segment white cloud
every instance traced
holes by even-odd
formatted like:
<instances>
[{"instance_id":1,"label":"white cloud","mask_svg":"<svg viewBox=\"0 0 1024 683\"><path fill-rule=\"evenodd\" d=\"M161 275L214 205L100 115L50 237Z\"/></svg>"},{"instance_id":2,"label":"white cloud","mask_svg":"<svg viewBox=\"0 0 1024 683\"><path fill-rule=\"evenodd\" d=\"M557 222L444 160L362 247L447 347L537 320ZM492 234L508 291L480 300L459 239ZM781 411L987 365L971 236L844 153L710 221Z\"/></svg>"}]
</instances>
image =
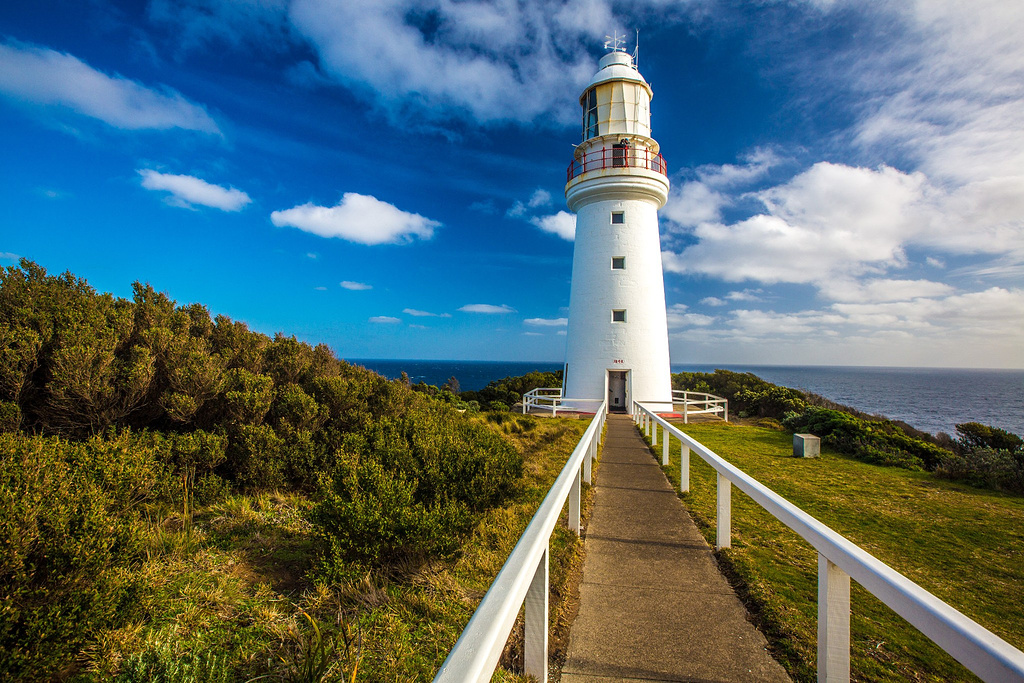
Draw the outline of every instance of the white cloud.
<instances>
[{"instance_id":1,"label":"white cloud","mask_svg":"<svg viewBox=\"0 0 1024 683\"><path fill-rule=\"evenodd\" d=\"M353 193L345 193L340 203L333 207L325 207L307 203L284 211L274 211L271 215L272 222L278 227L289 226L324 237L335 237L366 245L393 244L409 243L415 238L427 240L441 224L417 214L403 211L392 205L370 196Z\"/></svg>"},{"instance_id":2,"label":"white cloud","mask_svg":"<svg viewBox=\"0 0 1024 683\"><path fill-rule=\"evenodd\" d=\"M402 312L415 317L437 317L446 318L451 317L451 314L445 313L441 314L409 308L405 308Z\"/></svg>"},{"instance_id":3,"label":"white cloud","mask_svg":"<svg viewBox=\"0 0 1024 683\"><path fill-rule=\"evenodd\" d=\"M1019 39L1024 26L1024 7L1020 3L985 0L967 4L949 0L920 0L890 5L890 15L881 20L905 24L906 36L884 47L853 62L849 79L870 95L856 130L858 143L872 150L898 149L910 154L928 176L958 184L1001 176L1017 176L1024 165L1024 141L1018 132L1024 128L1024 42Z\"/></svg>"},{"instance_id":4,"label":"white cloud","mask_svg":"<svg viewBox=\"0 0 1024 683\"><path fill-rule=\"evenodd\" d=\"M599 37L608 29L595 27L594 20L604 27L614 25L606 1L561 3L539 2L462 2L412 3L405 0L379 0L368 3L354 3L349 0L295 0L289 10L290 21L318 52L322 68L335 79L381 103L393 116L412 104L423 115L440 121L459 113L481 121L531 121L544 114L566 124L576 118L575 109L564 93L578 91L595 70L592 59L583 48L585 40Z\"/></svg>"},{"instance_id":5,"label":"white cloud","mask_svg":"<svg viewBox=\"0 0 1024 683\"><path fill-rule=\"evenodd\" d=\"M493 314L499 314L514 313L516 310L506 305L476 304L468 304L458 309L459 311L472 313Z\"/></svg>"},{"instance_id":6,"label":"white cloud","mask_svg":"<svg viewBox=\"0 0 1024 683\"><path fill-rule=\"evenodd\" d=\"M721 208L728 203L728 199L720 193L711 189L707 184L699 181L692 181L673 185L670 191L669 199L661 211L661 215L680 226L687 227L696 226L702 223L721 220Z\"/></svg>"},{"instance_id":7,"label":"white cloud","mask_svg":"<svg viewBox=\"0 0 1024 683\"><path fill-rule=\"evenodd\" d=\"M786 183L758 194L768 211L731 225L704 222L692 232L699 242L678 254L666 252L662 261L669 272L706 274L729 281L754 280L764 282L824 283L841 276L850 277L905 264L904 243L926 230L931 215L914 211L925 200L925 178L920 174L906 174L886 166L873 170L821 162Z\"/></svg>"},{"instance_id":8,"label":"white cloud","mask_svg":"<svg viewBox=\"0 0 1024 683\"><path fill-rule=\"evenodd\" d=\"M117 128L129 130L152 129L163 130L178 128L220 135L219 128L203 107L189 101L178 92L166 87L151 88L119 75L110 76L93 68L71 55L46 48L12 42L0 45L0 93L12 99L35 105L62 107Z\"/></svg>"},{"instance_id":9,"label":"white cloud","mask_svg":"<svg viewBox=\"0 0 1024 683\"><path fill-rule=\"evenodd\" d=\"M735 310L703 327L672 326L671 339L691 351L699 344L718 353L757 354L748 357L764 362L812 364L836 362L837 357L850 364L887 365L924 365L966 367L1020 367L1020 348L1024 348L1024 290L993 287L981 291L921 296L904 301L838 302L824 308L786 312L750 309ZM679 305L679 312L685 315L685 306Z\"/></svg>"},{"instance_id":10,"label":"white cloud","mask_svg":"<svg viewBox=\"0 0 1024 683\"><path fill-rule=\"evenodd\" d=\"M834 280L821 283L820 288L823 295L837 302L883 302L906 301L914 299L947 296L954 292L954 288L944 283L925 280L902 280L878 278L859 282L848 280Z\"/></svg>"},{"instance_id":11,"label":"white cloud","mask_svg":"<svg viewBox=\"0 0 1024 683\"><path fill-rule=\"evenodd\" d=\"M705 327L711 325L716 321L716 317L688 312L688 307L684 304L674 304L667 309L667 320L669 329L676 329L684 327Z\"/></svg>"},{"instance_id":12,"label":"white cloud","mask_svg":"<svg viewBox=\"0 0 1024 683\"><path fill-rule=\"evenodd\" d=\"M314 288L317 291L326 291L328 288L325 286L318 286Z\"/></svg>"},{"instance_id":13,"label":"white cloud","mask_svg":"<svg viewBox=\"0 0 1024 683\"><path fill-rule=\"evenodd\" d=\"M538 188L531 196L528 202L528 206L531 208L535 208L550 205L551 201L551 195L548 191Z\"/></svg>"},{"instance_id":14,"label":"white cloud","mask_svg":"<svg viewBox=\"0 0 1024 683\"><path fill-rule=\"evenodd\" d=\"M524 320L524 324L532 326L555 327L563 327L568 325L568 319L563 317L563 318L550 319L538 318L529 318Z\"/></svg>"},{"instance_id":15,"label":"white cloud","mask_svg":"<svg viewBox=\"0 0 1024 683\"><path fill-rule=\"evenodd\" d=\"M170 204L190 209L196 205L205 206L231 212L239 211L252 201L246 193L234 188L226 188L208 183L202 179L186 175L165 174L149 169L139 169L138 172L142 178L142 186L149 190L170 192Z\"/></svg>"},{"instance_id":16,"label":"white cloud","mask_svg":"<svg viewBox=\"0 0 1024 683\"><path fill-rule=\"evenodd\" d=\"M729 302L725 300L718 297L711 296L701 299L699 303L709 306L718 307L727 305Z\"/></svg>"},{"instance_id":17,"label":"white cloud","mask_svg":"<svg viewBox=\"0 0 1024 683\"><path fill-rule=\"evenodd\" d=\"M556 214L531 218L531 223L543 230L556 235L566 240L572 241L575 237L576 223L576 215L565 211L560 211Z\"/></svg>"},{"instance_id":18,"label":"white cloud","mask_svg":"<svg viewBox=\"0 0 1024 683\"><path fill-rule=\"evenodd\" d=\"M390 316L375 316L370 318L369 317L369 322L377 324L396 324L401 323L401 320L398 318Z\"/></svg>"},{"instance_id":19,"label":"white cloud","mask_svg":"<svg viewBox=\"0 0 1024 683\"><path fill-rule=\"evenodd\" d=\"M342 288L352 291L366 291L372 289L372 285L360 282L346 280L339 283Z\"/></svg>"}]
</instances>

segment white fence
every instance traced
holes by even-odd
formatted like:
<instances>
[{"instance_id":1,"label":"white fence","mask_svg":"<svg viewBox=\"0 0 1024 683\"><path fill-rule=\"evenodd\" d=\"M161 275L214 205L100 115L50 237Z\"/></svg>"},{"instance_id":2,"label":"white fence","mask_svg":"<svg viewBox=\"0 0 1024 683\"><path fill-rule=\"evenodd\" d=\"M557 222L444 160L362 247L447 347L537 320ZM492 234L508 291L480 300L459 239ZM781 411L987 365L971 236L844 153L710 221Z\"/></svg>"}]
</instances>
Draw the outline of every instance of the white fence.
<instances>
[{"instance_id":1,"label":"white fence","mask_svg":"<svg viewBox=\"0 0 1024 683\"><path fill-rule=\"evenodd\" d=\"M434 679L435 683L489 682L520 610L525 601L525 628L524 663L525 673L543 682L547 680L548 644L548 551L550 537L567 499L569 503L568 525L574 532L580 534L580 499L582 482L590 483L592 469L607 414L607 404L602 402L590 424L532 519Z\"/></svg>"},{"instance_id":2,"label":"white fence","mask_svg":"<svg viewBox=\"0 0 1024 683\"><path fill-rule=\"evenodd\" d=\"M553 416L557 415L559 411L588 412L592 410L597 411L605 402L601 399L592 399L570 398L562 397L562 388L536 388L523 395L522 404L522 413L526 414L532 409L550 410Z\"/></svg>"},{"instance_id":3,"label":"white fence","mask_svg":"<svg viewBox=\"0 0 1024 683\"><path fill-rule=\"evenodd\" d=\"M716 548L728 548L731 544L731 489L734 485L813 546L818 551L818 681L850 681L849 646L850 582L852 578L983 680L1024 682L1024 653L967 617L732 465L642 405L634 404L634 418L654 444L658 444L658 426L662 431L662 465L668 465L671 437L681 443L681 491L689 491L689 459L691 448L717 472L717 513Z\"/></svg>"},{"instance_id":4,"label":"white fence","mask_svg":"<svg viewBox=\"0 0 1024 683\"><path fill-rule=\"evenodd\" d=\"M720 415L724 421L728 421L728 399L711 394L699 392L672 390L674 410L681 403L684 424L688 423L689 416L703 414L713 414Z\"/></svg>"},{"instance_id":5,"label":"white fence","mask_svg":"<svg viewBox=\"0 0 1024 683\"><path fill-rule=\"evenodd\" d=\"M536 388L523 395L522 402L522 413L527 414L531 408L535 408L547 410L551 410L553 415L557 414L557 410L562 398L562 388Z\"/></svg>"}]
</instances>

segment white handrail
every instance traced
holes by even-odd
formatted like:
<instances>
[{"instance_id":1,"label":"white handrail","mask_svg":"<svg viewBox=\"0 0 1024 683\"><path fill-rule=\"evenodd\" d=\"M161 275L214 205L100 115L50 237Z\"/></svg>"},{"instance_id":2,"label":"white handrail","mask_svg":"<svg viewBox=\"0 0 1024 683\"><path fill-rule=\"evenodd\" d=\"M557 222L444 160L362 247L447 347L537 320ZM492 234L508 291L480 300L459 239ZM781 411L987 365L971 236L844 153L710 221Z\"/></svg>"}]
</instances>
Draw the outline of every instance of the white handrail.
<instances>
[{"instance_id":1,"label":"white handrail","mask_svg":"<svg viewBox=\"0 0 1024 683\"><path fill-rule=\"evenodd\" d=\"M728 422L728 399L709 393L680 390L672 390L673 404L682 404L684 424L687 424L689 415L712 414L721 414L724 421ZM703 409L695 410L690 410L690 406L703 406Z\"/></svg>"},{"instance_id":2,"label":"white handrail","mask_svg":"<svg viewBox=\"0 0 1024 683\"><path fill-rule=\"evenodd\" d=\"M562 388L536 388L523 394L522 401L522 413L526 415L531 407L547 409L551 410L553 415L557 414L557 408L562 396Z\"/></svg>"},{"instance_id":3,"label":"white handrail","mask_svg":"<svg viewBox=\"0 0 1024 683\"><path fill-rule=\"evenodd\" d=\"M569 503L569 527L580 534L580 500L581 482L590 483L592 462L596 457L607 412L607 404L603 402L510 555L479 605L434 679L435 683L487 682L491 679L521 606L526 603L524 657L525 672L540 681L547 681L548 577L548 542L567 499Z\"/></svg>"},{"instance_id":4,"label":"white handrail","mask_svg":"<svg viewBox=\"0 0 1024 683\"><path fill-rule=\"evenodd\" d=\"M681 490L689 490L689 450L693 450L717 472L718 486L716 548L730 547L731 508L730 497L733 484L775 517L811 544L819 554L819 597L818 654L819 680L849 681L849 579L853 579L984 681L1024 681L1024 653L1014 647L743 472L642 405L636 404L634 414L650 435L661 425L664 435L662 464L667 464L670 436L681 442Z\"/></svg>"}]
</instances>

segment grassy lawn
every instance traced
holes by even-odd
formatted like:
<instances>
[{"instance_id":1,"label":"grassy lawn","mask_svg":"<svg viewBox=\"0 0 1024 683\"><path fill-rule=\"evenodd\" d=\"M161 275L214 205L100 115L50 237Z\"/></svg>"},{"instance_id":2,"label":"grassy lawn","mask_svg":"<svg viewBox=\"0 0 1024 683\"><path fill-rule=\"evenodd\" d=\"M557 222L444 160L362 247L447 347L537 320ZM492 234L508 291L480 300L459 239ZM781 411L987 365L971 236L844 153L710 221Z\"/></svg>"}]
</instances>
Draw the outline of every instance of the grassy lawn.
<instances>
[{"instance_id":1,"label":"grassy lawn","mask_svg":"<svg viewBox=\"0 0 1024 683\"><path fill-rule=\"evenodd\" d=\"M733 464L1016 647L1024 647L1024 499L939 480L928 474L865 464L824 450L820 459L792 458L792 437L788 432L717 422L677 426ZM775 653L797 681L816 679L817 557L812 547L733 487L733 547L720 553L723 565L742 583L741 590L772 642ZM852 586L852 679L863 681L926 681L977 680L968 671L854 582ZM691 455L691 492L682 496L710 542L714 544L715 494L714 471L695 454ZM667 476L679 486L679 447L674 440Z\"/></svg>"},{"instance_id":2,"label":"grassy lawn","mask_svg":"<svg viewBox=\"0 0 1024 683\"><path fill-rule=\"evenodd\" d=\"M511 416L491 427L504 433L524 455L525 473L520 495L510 505L489 512L456 557L367 575L345 584L315 585L306 579L312 560L312 530L306 515L313 501L299 494L234 496L197 510L193 529L187 533L176 515L149 522L147 560L136 570L148 618L143 622L104 635L96 646L83 654L77 680L113 679L120 681L243 681L269 673L263 680L301 680L285 676L289 664L338 662L326 680L423 681L433 677L589 423L582 420ZM554 533L551 546L552 624L566 623L567 597L581 562L582 543L562 525ZM514 634L505 660L515 663L522 638ZM517 681L523 678L499 670L494 680Z\"/></svg>"}]
</instances>

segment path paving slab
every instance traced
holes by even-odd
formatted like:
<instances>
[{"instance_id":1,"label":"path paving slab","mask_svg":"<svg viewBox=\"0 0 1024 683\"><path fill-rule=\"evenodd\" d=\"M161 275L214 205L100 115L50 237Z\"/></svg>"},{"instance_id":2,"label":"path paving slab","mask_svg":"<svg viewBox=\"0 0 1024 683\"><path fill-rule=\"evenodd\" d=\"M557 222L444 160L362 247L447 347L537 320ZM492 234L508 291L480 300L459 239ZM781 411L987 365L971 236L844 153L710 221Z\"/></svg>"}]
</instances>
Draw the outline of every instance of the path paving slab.
<instances>
[{"instance_id":1,"label":"path paving slab","mask_svg":"<svg viewBox=\"0 0 1024 683\"><path fill-rule=\"evenodd\" d=\"M585 540L586 550L578 616L571 627L567 658L561 673L562 683L604 683L608 681L688 681L695 682L760 681L785 682L791 679L767 651L766 639L749 621L747 611L717 568L714 555L628 416L610 414L596 482L594 505Z\"/></svg>"}]
</instances>

